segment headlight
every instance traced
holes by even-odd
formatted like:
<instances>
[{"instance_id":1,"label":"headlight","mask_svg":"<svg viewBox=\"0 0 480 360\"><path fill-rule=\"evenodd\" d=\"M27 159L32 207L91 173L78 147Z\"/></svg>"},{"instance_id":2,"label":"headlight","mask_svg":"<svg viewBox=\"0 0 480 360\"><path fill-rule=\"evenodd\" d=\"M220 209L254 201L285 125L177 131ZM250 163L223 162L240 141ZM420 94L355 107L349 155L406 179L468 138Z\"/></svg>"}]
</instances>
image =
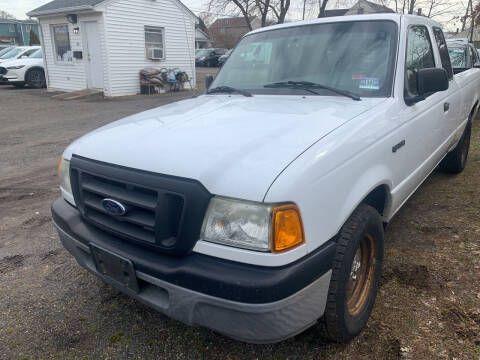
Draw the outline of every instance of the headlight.
<instances>
[{"instance_id":1,"label":"headlight","mask_svg":"<svg viewBox=\"0 0 480 360\"><path fill-rule=\"evenodd\" d=\"M200 59L201 61L202 59L202 61L206 59L205 55L204 57L203 55Z\"/></svg>"},{"instance_id":2,"label":"headlight","mask_svg":"<svg viewBox=\"0 0 480 360\"><path fill-rule=\"evenodd\" d=\"M201 239L207 241L251 250L279 252L291 249L303 243L304 239L303 228L299 211L295 204L276 206L268 204L215 197L210 200L203 224L201 234Z\"/></svg>"},{"instance_id":3,"label":"headlight","mask_svg":"<svg viewBox=\"0 0 480 360\"><path fill-rule=\"evenodd\" d=\"M70 171L69 173L70 166L70 162L62 157L59 162L58 167L58 175L60 180L60 184L61 188L70 194L72 194L72 191L70 179Z\"/></svg>"},{"instance_id":4,"label":"headlight","mask_svg":"<svg viewBox=\"0 0 480 360\"><path fill-rule=\"evenodd\" d=\"M20 69L24 67L25 67L25 65L21 65L19 66L15 66L7 67L8 70L16 69Z\"/></svg>"}]
</instances>

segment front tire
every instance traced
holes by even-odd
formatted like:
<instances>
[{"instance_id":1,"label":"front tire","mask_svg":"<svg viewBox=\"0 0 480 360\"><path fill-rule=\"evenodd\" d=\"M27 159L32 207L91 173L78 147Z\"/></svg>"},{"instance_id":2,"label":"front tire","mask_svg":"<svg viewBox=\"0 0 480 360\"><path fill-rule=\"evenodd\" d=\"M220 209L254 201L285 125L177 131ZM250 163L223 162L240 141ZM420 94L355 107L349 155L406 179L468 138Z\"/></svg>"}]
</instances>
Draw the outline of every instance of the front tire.
<instances>
[{"instance_id":1,"label":"front tire","mask_svg":"<svg viewBox=\"0 0 480 360\"><path fill-rule=\"evenodd\" d=\"M439 166L440 170L444 172L453 174L457 174L461 173L464 169L466 165L469 152L471 133L471 121L468 121L465 129L463 134L456 147L450 152L446 156L442 161Z\"/></svg>"},{"instance_id":2,"label":"front tire","mask_svg":"<svg viewBox=\"0 0 480 360\"><path fill-rule=\"evenodd\" d=\"M33 69L32 71L31 69L27 75L27 81L28 85L32 87L37 89L40 88L44 88L46 84L45 75L44 71L40 69Z\"/></svg>"},{"instance_id":3,"label":"front tire","mask_svg":"<svg viewBox=\"0 0 480 360\"><path fill-rule=\"evenodd\" d=\"M361 204L343 226L339 234L325 312L323 318L325 334L329 339L339 342L347 341L358 335L365 326L371 313L379 286L383 261L384 235L382 220L378 212L372 207L365 204Z\"/></svg>"}]
</instances>

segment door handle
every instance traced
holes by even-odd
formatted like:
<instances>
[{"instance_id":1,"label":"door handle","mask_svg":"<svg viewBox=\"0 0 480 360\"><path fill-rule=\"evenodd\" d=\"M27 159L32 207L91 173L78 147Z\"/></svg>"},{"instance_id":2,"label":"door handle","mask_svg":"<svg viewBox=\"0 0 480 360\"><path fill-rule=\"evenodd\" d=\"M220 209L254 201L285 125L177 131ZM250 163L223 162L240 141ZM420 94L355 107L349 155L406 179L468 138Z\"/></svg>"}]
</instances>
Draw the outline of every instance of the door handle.
<instances>
[{"instance_id":1,"label":"door handle","mask_svg":"<svg viewBox=\"0 0 480 360\"><path fill-rule=\"evenodd\" d=\"M446 102L443 104L444 112L447 112L449 110L450 104L447 102Z\"/></svg>"}]
</instances>

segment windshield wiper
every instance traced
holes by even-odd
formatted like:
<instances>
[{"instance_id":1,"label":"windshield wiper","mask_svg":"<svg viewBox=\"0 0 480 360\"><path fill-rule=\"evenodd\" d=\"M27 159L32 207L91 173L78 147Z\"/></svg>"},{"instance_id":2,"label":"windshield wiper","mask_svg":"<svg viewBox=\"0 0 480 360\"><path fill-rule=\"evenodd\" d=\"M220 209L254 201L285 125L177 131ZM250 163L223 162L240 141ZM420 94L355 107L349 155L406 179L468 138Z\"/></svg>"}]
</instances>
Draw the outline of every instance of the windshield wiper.
<instances>
[{"instance_id":1,"label":"windshield wiper","mask_svg":"<svg viewBox=\"0 0 480 360\"><path fill-rule=\"evenodd\" d=\"M312 90L313 89L324 89L350 98L359 102L361 99L359 96L349 91L334 88L324 85L316 83L305 81L284 81L282 82L277 82L269 84L264 85L265 88L286 88L290 87L304 90L317 94L319 93Z\"/></svg>"},{"instance_id":2,"label":"windshield wiper","mask_svg":"<svg viewBox=\"0 0 480 360\"><path fill-rule=\"evenodd\" d=\"M235 92L247 97L252 97L253 95L248 91L240 89L238 89L228 86L219 86L208 90L207 93L208 94L221 93L233 93Z\"/></svg>"}]
</instances>

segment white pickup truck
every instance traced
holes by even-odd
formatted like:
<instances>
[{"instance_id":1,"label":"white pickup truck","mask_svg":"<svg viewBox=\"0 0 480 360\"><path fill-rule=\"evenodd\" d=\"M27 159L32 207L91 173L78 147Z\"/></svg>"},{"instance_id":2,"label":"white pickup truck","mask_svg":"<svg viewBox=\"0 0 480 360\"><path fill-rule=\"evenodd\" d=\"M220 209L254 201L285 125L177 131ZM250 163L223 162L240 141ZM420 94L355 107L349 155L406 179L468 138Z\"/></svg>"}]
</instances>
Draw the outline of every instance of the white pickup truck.
<instances>
[{"instance_id":1,"label":"white pickup truck","mask_svg":"<svg viewBox=\"0 0 480 360\"><path fill-rule=\"evenodd\" d=\"M473 68L454 76L440 24L423 17L388 14L328 18L268 27L251 32L242 39L204 95L151 110L109 124L78 139L65 150L58 166L62 195L52 206L53 220L65 248L75 257L79 264L122 291L164 313L187 324L203 326L247 342L265 343L280 341L320 322L326 336L336 341L350 340L364 328L373 306L381 275L385 225L436 167L451 173L460 173L466 165L472 123L479 103L480 69Z\"/></svg>"}]
</instances>

